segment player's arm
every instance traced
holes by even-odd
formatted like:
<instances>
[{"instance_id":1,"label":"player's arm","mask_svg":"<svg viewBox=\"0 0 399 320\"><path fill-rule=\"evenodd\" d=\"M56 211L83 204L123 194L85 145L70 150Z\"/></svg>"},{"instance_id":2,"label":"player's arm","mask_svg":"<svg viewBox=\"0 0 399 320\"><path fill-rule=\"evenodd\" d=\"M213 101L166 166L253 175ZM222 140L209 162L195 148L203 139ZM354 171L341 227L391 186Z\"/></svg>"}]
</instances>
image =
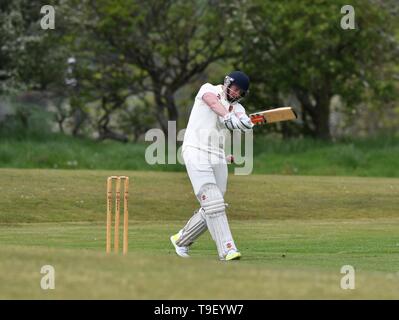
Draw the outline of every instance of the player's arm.
<instances>
[{"instance_id":1,"label":"player's arm","mask_svg":"<svg viewBox=\"0 0 399 320\"><path fill-rule=\"evenodd\" d=\"M235 113L227 111L224 106L220 103L216 95L212 93L208 92L201 97L204 101L214 112L220 116L223 122L227 129L231 130L238 129L244 131L251 129L253 126L248 117L248 121L242 117L238 118Z\"/></svg>"},{"instance_id":2,"label":"player's arm","mask_svg":"<svg viewBox=\"0 0 399 320\"><path fill-rule=\"evenodd\" d=\"M226 109L220 102L215 94L210 92L207 92L202 96L202 100L217 114L222 117L224 117L229 113Z\"/></svg>"},{"instance_id":3,"label":"player's arm","mask_svg":"<svg viewBox=\"0 0 399 320\"><path fill-rule=\"evenodd\" d=\"M251 129L253 126L253 124L250 118L247 114L245 108L241 105L240 104L236 106L236 109L235 114L241 122L242 123L246 125L244 126L248 129Z\"/></svg>"}]
</instances>

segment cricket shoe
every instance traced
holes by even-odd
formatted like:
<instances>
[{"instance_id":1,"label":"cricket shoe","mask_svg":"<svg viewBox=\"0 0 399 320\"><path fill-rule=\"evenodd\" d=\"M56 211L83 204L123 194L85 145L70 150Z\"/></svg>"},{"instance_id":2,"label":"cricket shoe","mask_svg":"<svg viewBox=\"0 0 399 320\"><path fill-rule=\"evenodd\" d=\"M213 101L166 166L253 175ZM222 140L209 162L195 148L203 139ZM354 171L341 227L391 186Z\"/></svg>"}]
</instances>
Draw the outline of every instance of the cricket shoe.
<instances>
[{"instance_id":1,"label":"cricket shoe","mask_svg":"<svg viewBox=\"0 0 399 320\"><path fill-rule=\"evenodd\" d=\"M181 230L180 232L176 234L171 236L170 239L172 243L175 248L176 254L181 257L185 258L189 258L190 256L188 255L189 247L187 246L178 246L176 243L176 242L179 238L181 234Z\"/></svg>"},{"instance_id":2,"label":"cricket shoe","mask_svg":"<svg viewBox=\"0 0 399 320\"><path fill-rule=\"evenodd\" d=\"M234 260L239 260L241 257L241 253L239 251L235 250L230 250L224 258L223 260L227 261Z\"/></svg>"}]
</instances>

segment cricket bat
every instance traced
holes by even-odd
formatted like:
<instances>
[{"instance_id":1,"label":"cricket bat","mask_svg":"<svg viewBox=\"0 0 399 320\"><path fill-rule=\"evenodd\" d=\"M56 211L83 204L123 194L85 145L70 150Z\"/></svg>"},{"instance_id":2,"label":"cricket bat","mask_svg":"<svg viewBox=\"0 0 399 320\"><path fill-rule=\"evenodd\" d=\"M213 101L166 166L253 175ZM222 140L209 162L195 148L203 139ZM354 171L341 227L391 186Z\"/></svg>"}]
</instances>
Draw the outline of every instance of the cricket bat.
<instances>
[{"instance_id":1,"label":"cricket bat","mask_svg":"<svg viewBox=\"0 0 399 320\"><path fill-rule=\"evenodd\" d=\"M297 116L294 110L290 107L280 107L282 108L277 108L258 112L250 114L249 116L253 124L257 124L272 123L290 120L293 120L297 118Z\"/></svg>"}]
</instances>

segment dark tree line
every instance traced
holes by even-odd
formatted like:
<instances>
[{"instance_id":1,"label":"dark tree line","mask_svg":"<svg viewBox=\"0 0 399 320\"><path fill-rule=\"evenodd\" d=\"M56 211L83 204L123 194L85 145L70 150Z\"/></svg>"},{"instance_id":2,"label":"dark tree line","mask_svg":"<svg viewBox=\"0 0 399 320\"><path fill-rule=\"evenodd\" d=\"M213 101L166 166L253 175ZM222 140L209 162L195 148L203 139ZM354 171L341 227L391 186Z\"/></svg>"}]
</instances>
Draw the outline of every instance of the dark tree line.
<instances>
[{"instance_id":1,"label":"dark tree line","mask_svg":"<svg viewBox=\"0 0 399 320\"><path fill-rule=\"evenodd\" d=\"M225 72L233 68L241 68L250 75L252 82L251 94L245 105L252 111L271 106L282 106L293 100L301 121L264 129L281 131L285 135L302 135L325 139L331 139L330 120L332 97L338 97L346 110L350 111L370 97L377 107L392 105L396 98L398 66L398 33L397 4L371 0L351 2L356 11L356 30L344 30L340 28L342 3L328 1L310 2L243 0L218 1L206 0L189 1L155 0L119 0L49 1L56 8L56 30L40 30L42 0L4 0L0 5L0 94L16 94L27 91L41 92L55 114L55 119L60 131L67 131L76 136L96 133L98 139L112 139L121 141L136 140L148 129L157 125L166 132L168 120L179 121L183 112L191 107L191 100L198 88L199 80L210 79L222 81ZM190 93L181 99L182 92L188 87Z\"/></svg>"}]
</instances>

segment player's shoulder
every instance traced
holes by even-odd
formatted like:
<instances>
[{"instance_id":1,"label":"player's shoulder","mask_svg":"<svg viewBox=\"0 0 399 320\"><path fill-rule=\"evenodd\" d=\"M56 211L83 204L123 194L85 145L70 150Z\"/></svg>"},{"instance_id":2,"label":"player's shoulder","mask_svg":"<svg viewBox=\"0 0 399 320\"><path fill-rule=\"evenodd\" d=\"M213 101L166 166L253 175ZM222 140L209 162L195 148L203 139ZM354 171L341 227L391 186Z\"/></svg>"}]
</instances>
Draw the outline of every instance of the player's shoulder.
<instances>
[{"instance_id":1,"label":"player's shoulder","mask_svg":"<svg viewBox=\"0 0 399 320\"><path fill-rule=\"evenodd\" d=\"M206 83L204 83L201 87L201 89L210 89L214 91L219 89L220 85L215 85L208 82Z\"/></svg>"},{"instance_id":2,"label":"player's shoulder","mask_svg":"<svg viewBox=\"0 0 399 320\"><path fill-rule=\"evenodd\" d=\"M220 93L221 92L220 85L214 85L210 83L206 83L202 85L198 93L197 97L201 97L202 99L203 94L207 93L208 92L216 94L216 95Z\"/></svg>"}]
</instances>

